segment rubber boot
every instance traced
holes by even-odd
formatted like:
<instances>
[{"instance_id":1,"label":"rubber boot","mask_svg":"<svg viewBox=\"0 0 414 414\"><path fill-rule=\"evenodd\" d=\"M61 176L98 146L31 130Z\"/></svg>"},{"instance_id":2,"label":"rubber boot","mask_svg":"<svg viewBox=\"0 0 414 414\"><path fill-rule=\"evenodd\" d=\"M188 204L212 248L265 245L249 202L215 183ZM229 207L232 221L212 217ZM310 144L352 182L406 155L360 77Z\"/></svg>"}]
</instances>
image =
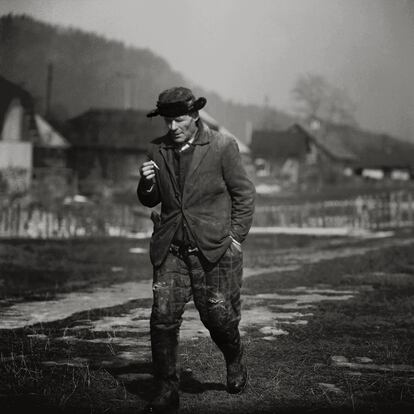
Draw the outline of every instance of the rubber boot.
<instances>
[{"instance_id":1,"label":"rubber boot","mask_svg":"<svg viewBox=\"0 0 414 414\"><path fill-rule=\"evenodd\" d=\"M227 391L231 394L239 394L243 392L247 384L248 376L248 372L243 360L244 348L242 344L239 336L232 344L222 344L218 345L223 353L226 362L227 374Z\"/></svg>"},{"instance_id":2,"label":"rubber boot","mask_svg":"<svg viewBox=\"0 0 414 414\"><path fill-rule=\"evenodd\" d=\"M177 361L177 353L178 343L177 338L178 334L174 331L158 333L151 332L152 354L154 376L157 382L158 388L156 396L147 406L145 412L150 413L173 413L177 411L179 407L179 380L176 367Z\"/></svg>"},{"instance_id":3,"label":"rubber boot","mask_svg":"<svg viewBox=\"0 0 414 414\"><path fill-rule=\"evenodd\" d=\"M149 413L168 414L166 413L172 414L177 412L179 407L179 396L178 389L165 381L160 382L159 391L155 398L147 405L145 413Z\"/></svg>"}]
</instances>

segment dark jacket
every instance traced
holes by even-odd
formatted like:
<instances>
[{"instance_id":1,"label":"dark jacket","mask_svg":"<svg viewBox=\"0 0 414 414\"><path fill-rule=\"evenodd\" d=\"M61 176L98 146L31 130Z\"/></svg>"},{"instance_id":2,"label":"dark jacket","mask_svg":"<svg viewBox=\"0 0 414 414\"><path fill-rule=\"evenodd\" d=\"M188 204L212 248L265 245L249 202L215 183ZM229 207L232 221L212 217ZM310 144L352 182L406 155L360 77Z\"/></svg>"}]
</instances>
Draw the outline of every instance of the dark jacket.
<instances>
[{"instance_id":1,"label":"dark jacket","mask_svg":"<svg viewBox=\"0 0 414 414\"><path fill-rule=\"evenodd\" d=\"M167 151L171 144L168 134L151 141L148 156L160 167L156 170L156 183L151 191L146 191L147 180L141 179L137 191L138 197L142 204L151 208L161 202L161 220L154 228L150 244L150 257L154 266L159 266L165 258L174 235L183 217L186 226L204 257L211 263L218 261L231 242L231 236L240 243L244 241L251 226L254 209L255 188L244 170L236 141L232 138L211 130L202 123L199 129L193 156L181 195L176 179L173 166L168 161Z\"/></svg>"}]
</instances>

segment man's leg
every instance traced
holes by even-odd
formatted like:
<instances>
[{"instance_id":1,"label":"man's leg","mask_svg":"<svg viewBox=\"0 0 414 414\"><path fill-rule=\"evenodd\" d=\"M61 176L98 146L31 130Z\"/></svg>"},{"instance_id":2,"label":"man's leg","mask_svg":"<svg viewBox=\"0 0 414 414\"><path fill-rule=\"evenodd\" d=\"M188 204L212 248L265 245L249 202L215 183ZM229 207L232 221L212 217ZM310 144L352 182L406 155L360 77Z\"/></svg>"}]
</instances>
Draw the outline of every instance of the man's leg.
<instances>
[{"instance_id":1,"label":"man's leg","mask_svg":"<svg viewBox=\"0 0 414 414\"><path fill-rule=\"evenodd\" d=\"M147 408L147 412L163 412L168 409L178 407L178 390L179 380L177 372L177 353L179 329L181 324L184 307L191 295L191 285L187 266L183 260L170 253L159 268L154 269L153 296L154 297L150 323L152 358L154 375L159 387L159 391L156 397Z\"/></svg>"},{"instance_id":2,"label":"man's leg","mask_svg":"<svg viewBox=\"0 0 414 414\"><path fill-rule=\"evenodd\" d=\"M201 320L210 332L211 337L223 353L227 367L227 384L229 393L238 393L243 391L247 381L247 371L242 361L243 350L238 327L241 316L240 290L242 281L242 253L233 243L215 266L208 268L197 258L192 259L192 266L191 271L194 302L200 314Z\"/></svg>"}]
</instances>

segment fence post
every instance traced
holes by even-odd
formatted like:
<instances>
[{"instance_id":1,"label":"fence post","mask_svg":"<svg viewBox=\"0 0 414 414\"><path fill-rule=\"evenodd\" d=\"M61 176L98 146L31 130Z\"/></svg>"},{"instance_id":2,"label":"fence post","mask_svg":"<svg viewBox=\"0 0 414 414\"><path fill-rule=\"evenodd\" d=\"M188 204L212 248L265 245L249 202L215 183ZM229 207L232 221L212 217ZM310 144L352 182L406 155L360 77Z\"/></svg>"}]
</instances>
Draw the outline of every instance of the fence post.
<instances>
[{"instance_id":1,"label":"fence post","mask_svg":"<svg viewBox=\"0 0 414 414\"><path fill-rule=\"evenodd\" d=\"M407 194L407 198L408 216L408 221L409 225L413 225L413 217L412 194L413 193L409 192Z\"/></svg>"},{"instance_id":2,"label":"fence post","mask_svg":"<svg viewBox=\"0 0 414 414\"><path fill-rule=\"evenodd\" d=\"M20 231L21 213L21 207L20 203L17 204L16 213L16 235L17 237L21 236Z\"/></svg>"},{"instance_id":3,"label":"fence post","mask_svg":"<svg viewBox=\"0 0 414 414\"><path fill-rule=\"evenodd\" d=\"M398 228L401 227L402 221L402 193L403 192L399 191L397 193L397 223L396 223Z\"/></svg>"},{"instance_id":4,"label":"fence post","mask_svg":"<svg viewBox=\"0 0 414 414\"><path fill-rule=\"evenodd\" d=\"M320 205L320 215L322 219L322 227L325 228L326 226L326 215L325 211L326 207L324 202L321 202Z\"/></svg>"},{"instance_id":5,"label":"fence post","mask_svg":"<svg viewBox=\"0 0 414 414\"><path fill-rule=\"evenodd\" d=\"M6 234L8 233L9 229L10 212L10 206L8 206L7 211L5 213L5 218L4 225L5 223L4 229Z\"/></svg>"}]
</instances>

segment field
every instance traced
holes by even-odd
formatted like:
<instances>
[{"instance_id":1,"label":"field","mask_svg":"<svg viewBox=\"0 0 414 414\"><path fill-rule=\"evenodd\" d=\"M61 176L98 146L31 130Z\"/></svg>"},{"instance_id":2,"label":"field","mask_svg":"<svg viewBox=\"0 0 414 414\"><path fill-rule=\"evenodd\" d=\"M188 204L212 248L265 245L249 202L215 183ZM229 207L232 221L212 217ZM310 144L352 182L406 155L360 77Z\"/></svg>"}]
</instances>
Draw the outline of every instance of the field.
<instances>
[{"instance_id":1,"label":"field","mask_svg":"<svg viewBox=\"0 0 414 414\"><path fill-rule=\"evenodd\" d=\"M192 303L188 303L182 328L180 354L181 378L181 413L212 413L371 412L414 412L414 235L407 232L384 238L327 238L284 236L250 236L244 247L245 273L241 329L246 347L250 375L248 388L242 396L231 396L225 392L225 364L199 320ZM0 392L1 412L86 413L139 413L154 392L151 372L148 321L151 304L151 268L146 250L149 241L110 238L63 241L3 240L0 245Z\"/></svg>"}]
</instances>

